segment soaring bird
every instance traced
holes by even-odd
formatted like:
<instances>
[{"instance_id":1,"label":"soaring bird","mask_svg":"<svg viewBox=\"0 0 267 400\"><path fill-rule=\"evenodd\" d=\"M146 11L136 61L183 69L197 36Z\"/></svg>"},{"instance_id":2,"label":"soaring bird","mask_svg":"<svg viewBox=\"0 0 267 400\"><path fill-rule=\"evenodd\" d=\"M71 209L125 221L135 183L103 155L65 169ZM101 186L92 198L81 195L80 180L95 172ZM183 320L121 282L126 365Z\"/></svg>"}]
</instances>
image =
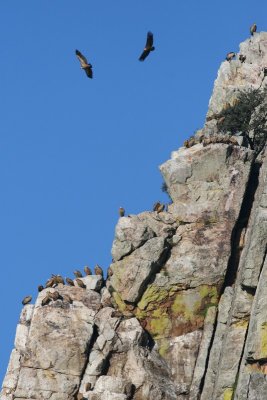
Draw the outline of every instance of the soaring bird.
<instances>
[{"instance_id":1,"label":"soaring bird","mask_svg":"<svg viewBox=\"0 0 267 400\"><path fill-rule=\"evenodd\" d=\"M139 56L139 61L144 61L149 54L150 52L155 50L155 47L153 45L153 36L152 32L149 31L147 34L147 38L145 47L140 57Z\"/></svg>"},{"instance_id":2,"label":"soaring bird","mask_svg":"<svg viewBox=\"0 0 267 400\"><path fill-rule=\"evenodd\" d=\"M92 273L91 269L87 266L85 266L84 269L85 274L88 275L92 275Z\"/></svg>"},{"instance_id":3,"label":"soaring bird","mask_svg":"<svg viewBox=\"0 0 267 400\"><path fill-rule=\"evenodd\" d=\"M253 37L254 32L255 33L257 29L257 25L254 23L250 28L250 33Z\"/></svg>"},{"instance_id":4,"label":"soaring bird","mask_svg":"<svg viewBox=\"0 0 267 400\"><path fill-rule=\"evenodd\" d=\"M78 270L76 270L73 272L76 278L78 278L82 277L82 273Z\"/></svg>"},{"instance_id":5,"label":"soaring bird","mask_svg":"<svg viewBox=\"0 0 267 400\"><path fill-rule=\"evenodd\" d=\"M122 207L119 208L119 213L120 217L123 217L125 214L125 209Z\"/></svg>"},{"instance_id":6,"label":"soaring bird","mask_svg":"<svg viewBox=\"0 0 267 400\"><path fill-rule=\"evenodd\" d=\"M82 280L78 278L77 277L76 281L79 287L84 288L86 288L86 286Z\"/></svg>"},{"instance_id":7,"label":"soaring bird","mask_svg":"<svg viewBox=\"0 0 267 400\"><path fill-rule=\"evenodd\" d=\"M83 54L78 50L75 51L75 52L78 59L80 61L81 67L86 73L87 76L92 79L93 77L92 65L91 64L87 62L87 60Z\"/></svg>"},{"instance_id":8,"label":"soaring bird","mask_svg":"<svg viewBox=\"0 0 267 400\"><path fill-rule=\"evenodd\" d=\"M67 277L66 279L66 283L71 286L74 286L74 284L73 280Z\"/></svg>"},{"instance_id":9,"label":"soaring bird","mask_svg":"<svg viewBox=\"0 0 267 400\"><path fill-rule=\"evenodd\" d=\"M24 297L24 299L22 300L22 304L25 305L31 302L32 298L32 296L28 296Z\"/></svg>"},{"instance_id":10,"label":"soaring bird","mask_svg":"<svg viewBox=\"0 0 267 400\"><path fill-rule=\"evenodd\" d=\"M228 54L227 52L226 59L226 60L230 62L236 55L234 52L229 52Z\"/></svg>"}]
</instances>

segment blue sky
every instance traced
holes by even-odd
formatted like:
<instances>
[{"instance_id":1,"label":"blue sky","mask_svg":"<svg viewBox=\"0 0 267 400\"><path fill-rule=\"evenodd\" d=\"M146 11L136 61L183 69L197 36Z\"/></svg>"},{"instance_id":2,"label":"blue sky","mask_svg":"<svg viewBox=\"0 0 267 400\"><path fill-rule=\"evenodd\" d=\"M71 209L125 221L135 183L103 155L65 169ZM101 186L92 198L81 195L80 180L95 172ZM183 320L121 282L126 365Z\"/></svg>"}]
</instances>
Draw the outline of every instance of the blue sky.
<instances>
[{"instance_id":1,"label":"blue sky","mask_svg":"<svg viewBox=\"0 0 267 400\"><path fill-rule=\"evenodd\" d=\"M5 373L24 296L30 294L36 297L38 284L44 283L52 273L72 277L72 271L85 265L94 266L97 262L106 269L111 261L110 253L119 206L124 206L127 213L137 213L150 209L156 200L168 201L161 189L162 180L157 166L169 158L171 151L181 146L184 140L203 124L217 70L228 51L237 51L239 43L249 37L249 26L256 21L260 30L266 30L267 1L244 1L191 0L184 2L176 0L95 1L85 0L29 1L11 0L0 3L0 27L1 47L0 70L0 177L1 181L0 214L1 265L0 298L2 309L2 320L0 332L0 382ZM147 30L153 31L156 49L143 64L137 60L145 43ZM76 48L83 52L93 65L94 79L90 80L80 68L74 53Z\"/></svg>"}]
</instances>

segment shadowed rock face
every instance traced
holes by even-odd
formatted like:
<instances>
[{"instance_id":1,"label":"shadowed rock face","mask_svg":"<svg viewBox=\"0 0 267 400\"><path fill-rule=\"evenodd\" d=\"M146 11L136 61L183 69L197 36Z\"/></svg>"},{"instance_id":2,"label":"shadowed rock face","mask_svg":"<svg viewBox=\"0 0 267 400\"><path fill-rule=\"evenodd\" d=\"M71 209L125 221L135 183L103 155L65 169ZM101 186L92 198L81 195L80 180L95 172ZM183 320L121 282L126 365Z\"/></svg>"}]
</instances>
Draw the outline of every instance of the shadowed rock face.
<instances>
[{"instance_id":1,"label":"shadowed rock face","mask_svg":"<svg viewBox=\"0 0 267 400\"><path fill-rule=\"evenodd\" d=\"M85 399L96 400L200 400L267 400L267 295L266 291L267 269L266 256L267 240L267 159L264 150L257 158L253 151L243 145L243 140L222 140L222 133L218 132L217 115L225 105L235 102L237 92L264 85L262 68L267 65L267 33L263 32L240 44L240 52L247 57L243 63L237 59L223 62L216 80L204 130L198 133L198 141L190 140L190 144L172 153L171 159L160 166L172 203L168 207L168 211L143 213L120 218L116 227L109 277L105 283L101 276L92 275L81 278L86 287L60 285L40 292L35 305L24 305L16 333L15 342L1 394L1 400L30 400L34 399L65 400ZM42 302L48 292L59 291L60 298L42 307ZM199 140L203 133L213 139Z\"/></svg>"}]
</instances>

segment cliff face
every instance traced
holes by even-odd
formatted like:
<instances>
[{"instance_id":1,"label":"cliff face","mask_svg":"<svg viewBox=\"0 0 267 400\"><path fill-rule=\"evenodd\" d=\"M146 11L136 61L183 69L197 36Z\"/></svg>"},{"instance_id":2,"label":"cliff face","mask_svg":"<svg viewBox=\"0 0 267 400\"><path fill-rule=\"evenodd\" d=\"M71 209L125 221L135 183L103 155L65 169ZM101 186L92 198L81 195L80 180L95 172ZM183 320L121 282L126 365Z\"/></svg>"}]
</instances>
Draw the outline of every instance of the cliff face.
<instances>
[{"instance_id":1,"label":"cliff face","mask_svg":"<svg viewBox=\"0 0 267 400\"><path fill-rule=\"evenodd\" d=\"M240 45L241 53L247 58L243 63L238 59L224 62L219 71L204 128L182 148L172 153L171 158L160 167L172 202L166 211L145 212L120 218L116 228L112 251L113 260L106 283L99 275L82 278L87 288L60 285L41 291L35 305L24 305L17 330L14 349L11 356L1 395L2 400L44 399L59 400L87 399L96 400L224 399L266 400L267 395L267 263L265 259L267 236L267 159L263 144L265 137L264 127L251 123L257 120L264 98L250 113L245 132L237 128L233 139L233 124L227 125L225 121L235 121L241 103L240 93L259 94L264 87L264 68L267 64L267 33L259 33ZM41 305L48 292L59 292L60 298L45 305ZM242 122L246 121L248 113L241 116Z\"/></svg>"}]
</instances>

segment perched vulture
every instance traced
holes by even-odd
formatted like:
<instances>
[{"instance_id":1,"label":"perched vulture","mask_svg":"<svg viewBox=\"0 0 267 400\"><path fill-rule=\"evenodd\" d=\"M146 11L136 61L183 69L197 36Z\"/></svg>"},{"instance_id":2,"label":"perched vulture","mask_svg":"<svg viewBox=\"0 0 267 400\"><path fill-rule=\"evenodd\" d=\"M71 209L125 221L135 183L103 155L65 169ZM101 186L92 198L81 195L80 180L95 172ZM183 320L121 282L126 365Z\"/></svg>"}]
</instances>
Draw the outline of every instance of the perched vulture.
<instances>
[{"instance_id":1,"label":"perched vulture","mask_svg":"<svg viewBox=\"0 0 267 400\"><path fill-rule=\"evenodd\" d=\"M84 269L84 271L87 276L92 275L92 273L91 269L87 266L85 266Z\"/></svg>"},{"instance_id":2,"label":"perched vulture","mask_svg":"<svg viewBox=\"0 0 267 400\"><path fill-rule=\"evenodd\" d=\"M120 217L123 217L125 214L125 209L122 207L119 208L119 213Z\"/></svg>"},{"instance_id":3,"label":"perched vulture","mask_svg":"<svg viewBox=\"0 0 267 400\"><path fill-rule=\"evenodd\" d=\"M22 304L25 305L31 302L32 298L32 296L28 296L24 297L24 299L22 300Z\"/></svg>"},{"instance_id":4,"label":"perched vulture","mask_svg":"<svg viewBox=\"0 0 267 400\"><path fill-rule=\"evenodd\" d=\"M76 278L79 278L83 276L81 272L78 270L76 270L73 272Z\"/></svg>"},{"instance_id":5,"label":"perched vulture","mask_svg":"<svg viewBox=\"0 0 267 400\"><path fill-rule=\"evenodd\" d=\"M250 28L250 33L253 37L254 32L255 33L257 29L257 25L254 23Z\"/></svg>"},{"instance_id":6,"label":"perched vulture","mask_svg":"<svg viewBox=\"0 0 267 400\"><path fill-rule=\"evenodd\" d=\"M82 53L78 50L75 51L75 52L78 59L80 61L81 67L86 73L86 74L89 78L93 78L92 64L91 66L91 64L87 62L87 60Z\"/></svg>"},{"instance_id":7,"label":"perched vulture","mask_svg":"<svg viewBox=\"0 0 267 400\"><path fill-rule=\"evenodd\" d=\"M149 31L147 34L147 39L145 47L140 57L139 56L139 61L144 61L149 54L150 52L155 50L155 47L153 45L153 34Z\"/></svg>"},{"instance_id":8,"label":"perched vulture","mask_svg":"<svg viewBox=\"0 0 267 400\"><path fill-rule=\"evenodd\" d=\"M67 277L66 279L66 283L71 286L74 286L74 284L73 280Z\"/></svg>"},{"instance_id":9,"label":"perched vulture","mask_svg":"<svg viewBox=\"0 0 267 400\"><path fill-rule=\"evenodd\" d=\"M227 52L226 59L228 61L230 61L237 55L233 52L229 52L228 54Z\"/></svg>"},{"instance_id":10,"label":"perched vulture","mask_svg":"<svg viewBox=\"0 0 267 400\"><path fill-rule=\"evenodd\" d=\"M79 287L84 288L86 288L86 286L82 280L78 278L77 277L76 281Z\"/></svg>"},{"instance_id":11,"label":"perched vulture","mask_svg":"<svg viewBox=\"0 0 267 400\"><path fill-rule=\"evenodd\" d=\"M246 56L241 54L240 53L239 58L240 62L243 63L245 62L246 58Z\"/></svg>"}]
</instances>

